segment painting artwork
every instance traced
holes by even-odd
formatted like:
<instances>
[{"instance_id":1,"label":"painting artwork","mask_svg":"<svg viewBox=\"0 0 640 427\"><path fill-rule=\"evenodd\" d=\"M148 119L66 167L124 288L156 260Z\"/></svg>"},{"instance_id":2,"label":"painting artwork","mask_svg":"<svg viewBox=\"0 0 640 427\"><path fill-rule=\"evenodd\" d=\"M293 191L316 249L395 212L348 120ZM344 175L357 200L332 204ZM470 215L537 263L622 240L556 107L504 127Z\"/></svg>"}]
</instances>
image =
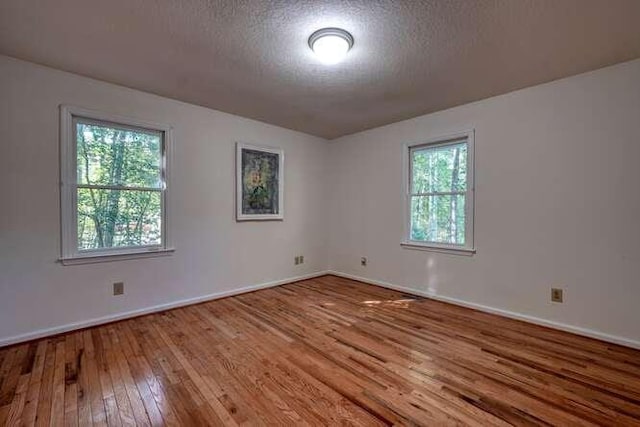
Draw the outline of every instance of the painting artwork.
<instances>
[{"instance_id":1,"label":"painting artwork","mask_svg":"<svg viewBox=\"0 0 640 427\"><path fill-rule=\"evenodd\" d=\"M283 220L283 167L284 161L282 149L255 146L246 144L238 143L236 154L236 173L237 195L236 199L237 211L236 217L237 221L248 220Z\"/></svg>"}]
</instances>

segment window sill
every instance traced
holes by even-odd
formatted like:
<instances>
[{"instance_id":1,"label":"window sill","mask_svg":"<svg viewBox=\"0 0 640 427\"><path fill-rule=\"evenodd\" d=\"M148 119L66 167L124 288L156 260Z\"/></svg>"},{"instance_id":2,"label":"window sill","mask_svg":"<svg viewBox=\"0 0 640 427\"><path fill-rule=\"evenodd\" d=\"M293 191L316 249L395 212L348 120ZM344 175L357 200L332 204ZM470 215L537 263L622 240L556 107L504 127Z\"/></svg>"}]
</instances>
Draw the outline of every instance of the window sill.
<instances>
[{"instance_id":1,"label":"window sill","mask_svg":"<svg viewBox=\"0 0 640 427\"><path fill-rule=\"evenodd\" d=\"M406 249L428 251L457 255L466 256L472 256L476 253L476 249L458 248L454 248L434 246L423 244L411 242L401 242L401 246Z\"/></svg>"},{"instance_id":2,"label":"window sill","mask_svg":"<svg viewBox=\"0 0 640 427\"><path fill-rule=\"evenodd\" d=\"M62 258L59 260L64 266L98 263L145 258L149 258L167 256L171 255L176 250L173 248L164 249L142 252L123 253L115 254L99 254L81 255L73 257Z\"/></svg>"}]
</instances>

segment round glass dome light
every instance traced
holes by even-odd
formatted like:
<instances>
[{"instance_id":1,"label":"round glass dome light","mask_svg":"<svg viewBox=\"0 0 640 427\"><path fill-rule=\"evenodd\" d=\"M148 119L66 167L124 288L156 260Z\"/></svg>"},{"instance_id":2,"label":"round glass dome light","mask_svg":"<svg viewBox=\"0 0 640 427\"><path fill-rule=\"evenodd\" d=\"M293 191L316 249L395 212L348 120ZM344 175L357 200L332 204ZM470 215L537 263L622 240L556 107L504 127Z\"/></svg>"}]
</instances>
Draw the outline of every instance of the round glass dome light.
<instances>
[{"instance_id":1,"label":"round glass dome light","mask_svg":"<svg viewBox=\"0 0 640 427\"><path fill-rule=\"evenodd\" d=\"M309 38L308 43L313 52L316 54L320 61L326 64L335 64L341 61L346 55L353 45L354 41L353 36L345 30L337 28L324 28L314 32Z\"/></svg>"}]
</instances>

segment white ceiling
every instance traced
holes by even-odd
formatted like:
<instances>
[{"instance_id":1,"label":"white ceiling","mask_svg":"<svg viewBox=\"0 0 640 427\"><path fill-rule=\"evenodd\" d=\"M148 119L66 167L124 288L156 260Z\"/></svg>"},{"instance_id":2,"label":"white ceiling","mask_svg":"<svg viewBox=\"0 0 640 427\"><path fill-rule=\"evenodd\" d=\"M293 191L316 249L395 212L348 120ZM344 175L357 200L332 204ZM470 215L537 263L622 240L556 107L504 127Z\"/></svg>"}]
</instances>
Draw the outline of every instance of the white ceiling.
<instances>
[{"instance_id":1,"label":"white ceiling","mask_svg":"<svg viewBox=\"0 0 640 427\"><path fill-rule=\"evenodd\" d=\"M300 0L49 0L1 0L0 5L0 53L76 73L328 138L336 137L635 58L640 57L640 0L427 0L423 1L363 0L340 1ZM306 42L312 31L325 26L339 26L353 33L356 43L344 62L334 66L325 66L316 61Z\"/></svg>"}]
</instances>

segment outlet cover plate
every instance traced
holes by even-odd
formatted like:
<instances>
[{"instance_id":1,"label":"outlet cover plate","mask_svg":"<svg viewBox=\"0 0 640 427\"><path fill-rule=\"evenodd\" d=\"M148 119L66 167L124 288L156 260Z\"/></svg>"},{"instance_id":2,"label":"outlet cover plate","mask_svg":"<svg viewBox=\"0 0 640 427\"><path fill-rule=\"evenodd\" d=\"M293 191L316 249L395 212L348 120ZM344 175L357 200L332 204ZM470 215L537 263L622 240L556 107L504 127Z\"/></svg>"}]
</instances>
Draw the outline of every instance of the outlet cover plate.
<instances>
[{"instance_id":1,"label":"outlet cover plate","mask_svg":"<svg viewBox=\"0 0 640 427\"><path fill-rule=\"evenodd\" d=\"M115 296L124 294L124 283L122 282L116 282L114 283L113 284L113 295Z\"/></svg>"}]
</instances>

